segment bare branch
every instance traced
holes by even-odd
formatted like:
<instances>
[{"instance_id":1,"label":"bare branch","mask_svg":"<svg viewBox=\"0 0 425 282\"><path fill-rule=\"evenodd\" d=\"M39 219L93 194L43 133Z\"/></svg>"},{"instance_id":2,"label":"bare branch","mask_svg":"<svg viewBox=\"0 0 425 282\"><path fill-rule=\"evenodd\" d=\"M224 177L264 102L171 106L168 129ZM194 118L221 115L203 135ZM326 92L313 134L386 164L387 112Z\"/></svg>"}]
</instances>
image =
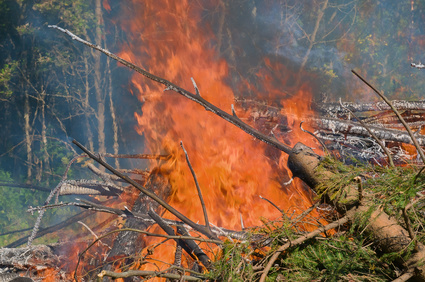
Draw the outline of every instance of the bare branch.
<instances>
[{"instance_id":1,"label":"bare branch","mask_svg":"<svg viewBox=\"0 0 425 282\"><path fill-rule=\"evenodd\" d=\"M210 229L210 225L209 223L208 216L205 204L203 198L202 194L196 175L194 170L190 162L188 154L186 150L183 145L183 143L184 142L180 141L180 144L184 152L186 159L188 165L194 179L198 194L201 204L203 211L204 216L205 226Z\"/></svg>"},{"instance_id":2,"label":"bare branch","mask_svg":"<svg viewBox=\"0 0 425 282\"><path fill-rule=\"evenodd\" d=\"M288 154L292 151L291 147L280 142L262 133L245 123L217 107L199 96L179 87L163 78L156 76L137 66L121 58L107 50L100 47L87 41L82 39L69 31L55 25L49 25L50 28L56 29L68 35L73 39L103 53L109 57L119 62L133 70L154 81L166 86L166 90L172 90L185 97L197 103L218 116L231 123L252 136Z\"/></svg>"},{"instance_id":3,"label":"bare branch","mask_svg":"<svg viewBox=\"0 0 425 282\"><path fill-rule=\"evenodd\" d=\"M418 142L410 128L406 123L403 118L397 110L386 97L375 88L356 72L352 69L353 74L354 74L367 85L377 94L388 104L397 116L402 124L403 124L409 135L419 154L421 158L423 163L425 164L425 156Z\"/></svg>"},{"instance_id":4,"label":"bare branch","mask_svg":"<svg viewBox=\"0 0 425 282\"><path fill-rule=\"evenodd\" d=\"M329 151L326 146L322 141L321 139L317 137L314 133L307 130L302 127L302 125L304 122L305 121L301 121L300 124L300 128L302 131L307 133L314 137L321 145L326 153L329 155L330 155Z\"/></svg>"},{"instance_id":5,"label":"bare branch","mask_svg":"<svg viewBox=\"0 0 425 282\"><path fill-rule=\"evenodd\" d=\"M349 108L345 108L342 103L340 98L340 100L339 100L341 107L342 107L348 110L359 122L368 132L375 140L383 150L387 156L391 167L394 167L394 163L391 154L388 149L381 141L364 122L355 115Z\"/></svg>"},{"instance_id":6,"label":"bare branch","mask_svg":"<svg viewBox=\"0 0 425 282\"><path fill-rule=\"evenodd\" d=\"M180 281L202 281L203 279L193 276L184 275L162 272L156 271L134 270L129 270L125 272L115 272L103 270L98 274L98 278L111 277L115 279L120 278L126 278L135 276L150 277L155 277L166 278L175 280Z\"/></svg>"},{"instance_id":7,"label":"bare branch","mask_svg":"<svg viewBox=\"0 0 425 282\"><path fill-rule=\"evenodd\" d=\"M191 77L192 83L193 83L196 95L200 96L200 93L196 83L194 79L192 78L194 77Z\"/></svg>"},{"instance_id":8,"label":"bare branch","mask_svg":"<svg viewBox=\"0 0 425 282\"><path fill-rule=\"evenodd\" d=\"M72 142L82 150L91 158L103 166L114 174L118 176L128 183L132 185L143 193L148 196L166 209L182 221L203 234L212 239L217 239L216 235L212 233L210 229L204 226L201 226L195 223L184 215L171 206L162 199L155 194L148 190L138 183L132 179L125 175L121 173L107 163L100 157L96 156L87 149L85 147L75 140Z\"/></svg>"},{"instance_id":9,"label":"bare branch","mask_svg":"<svg viewBox=\"0 0 425 282\"><path fill-rule=\"evenodd\" d=\"M103 153L102 156L104 157L117 158L121 158L140 159L151 159L166 160L170 158L170 155L164 155L146 154L117 154Z\"/></svg>"}]
</instances>

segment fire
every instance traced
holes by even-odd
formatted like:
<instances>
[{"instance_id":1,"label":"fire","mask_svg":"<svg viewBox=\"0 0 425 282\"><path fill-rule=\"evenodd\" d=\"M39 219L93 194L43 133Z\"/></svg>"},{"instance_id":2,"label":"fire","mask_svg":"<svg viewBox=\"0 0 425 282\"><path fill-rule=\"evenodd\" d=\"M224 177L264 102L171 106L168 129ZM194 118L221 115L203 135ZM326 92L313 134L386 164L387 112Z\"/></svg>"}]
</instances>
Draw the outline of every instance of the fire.
<instances>
[{"instance_id":1,"label":"fire","mask_svg":"<svg viewBox=\"0 0 425 282\"><path fill-rule=\"evenodd\" d=\"M273 219L280 216L279 211L261 199L260 195L271 200L284 210L294 207L301 209L309 207L311 202L308 192L294 184L282 185L282 179L266 153L267 145L254 140L251 136L209 112L200 106L170 91L164 91L163 87L135 74L132 79L133 89L143 104L141 112L135 114L138 123L137 132L145 137L145 150L151 153L169 153L174 157L165 165L170 168L169 181L171 185L168 201L171 205L194 221L204 223L201 206L192 177L179 144L182 140L188 153L199 182L207 210L210 222L215 225L237 230L241 229L240 215L246 227L260 225L262 217ZM200 90L202 97L217 106L229 112L236 99L233 91L226 82L229 78L229 70L226 61L218 56L212 45L215 36L208 27L201 27L203 8L198 2L158 0L154 1L133 1L127 19L122 22L122 28L128 32L130 45L121 51L120 56L188 90L194 89L190 78L193 77ZM311 91L305 86L293 97L282 101L289 122L294 128L291 142L295 143L309 137L298 129L300 115L309 110L307 101L311 99ZM269 85L265 88L278 97L279 93L277 86ZM249 112L237 111L238 117L243 119L248 117ZM162 253L159 249L154 252L170 255L169 248ZM167 212L164 217L173 218Z\"/></svg>"}]
</instances>

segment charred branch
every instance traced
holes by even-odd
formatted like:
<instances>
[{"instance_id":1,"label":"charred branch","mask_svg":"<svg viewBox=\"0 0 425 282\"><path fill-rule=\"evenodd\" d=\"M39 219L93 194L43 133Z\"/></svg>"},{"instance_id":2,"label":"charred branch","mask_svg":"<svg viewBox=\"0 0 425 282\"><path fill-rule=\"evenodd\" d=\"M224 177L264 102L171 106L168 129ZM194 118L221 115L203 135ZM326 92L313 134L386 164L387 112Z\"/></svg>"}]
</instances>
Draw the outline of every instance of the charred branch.
<instances>
[{"instance_id":1,"label":"charred branch","mask_svg":"<svg viewBox=\"0 0 425 282\"><path fill-rule=\"evenodd\" d=\"M125 175L119 172L107 163L102 159L100 157L96 156L75 140L72 141L76 145L88 155L93 159L110 171L138 189L143 193L149 197L162 206L182 221L211 239L217 239L216 234L212 233L210 229L205 226L201 226L195 223L184 215L171 206L162 199L132 179Z\"/></svg>"},{"instance_id":2,"label":"charred branch","mask_svg":"<svg viewBox=\"0 0 425 282\"><path fill-rule=\"evenodd\" d=\"M125 218L134 218L142 221L150 225L156 222L146 213L134 212L127 209L122 210L109 207L91 202L87 200L80 199L81 203L76 203L75 206L99 212L103 212L113 214ZM215 227L213 225L212 230L217 236L227 236L227 237L239 240L246 240L246 232L236 231ZM189 226L184 224L183 222L161 218L165 223L172 226L183 226L184 228L193 229ZM209 240L205 241L205 239L199 238L199 241L212 242L219 244L222 242L218 240Z\"/></svg>"},{"instance_id":3,"label":"charred branch","mask_svg":"<svg viewBox=\"0 0 425 282\"><path fill-rule=\"evenodd\" d=\"M222 110L204 99L199 95L194 94L160 77L156 76L133 64L121 58L107 50L89 42L84 40L67 30L54 25L49 25L49 27L56 29L68 35L73 39L103 53L109 57L119 62L133 70L141 74L149 79L164 85L167 90L172 90L185 97L197 103L218 116L236 126L247 133L260 140L288 154L291 152L292 148L264 134L243 122L238 118Z\"/></svg>"},{"instance_id":4,"label":"charred branch","mask_svg":"<svg viewBox=\"0 0 425 282\"><path fill-rule=\"evenodd\" d=\"M207 269L210 267L211 263L210 259L208 257L199 247L193 240L175 239L177 245L182 247L194 260L199 259L202 263ZM151 209L148 212L149 216L169 235L172 236L176 235L173 228L170 227L166 222L162 220L162 218ZM190 235L183 229L185 228L180 227L180 231L184 237Z\"/></svg>"}]
</instances>

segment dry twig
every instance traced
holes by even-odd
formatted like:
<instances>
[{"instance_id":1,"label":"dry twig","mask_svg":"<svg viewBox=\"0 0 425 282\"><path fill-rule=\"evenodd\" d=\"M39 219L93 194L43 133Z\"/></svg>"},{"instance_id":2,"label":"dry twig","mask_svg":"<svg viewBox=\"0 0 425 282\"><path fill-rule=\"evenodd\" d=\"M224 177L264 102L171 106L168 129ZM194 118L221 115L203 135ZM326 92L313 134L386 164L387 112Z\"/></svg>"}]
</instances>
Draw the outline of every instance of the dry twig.
<instances>
[{"instance_id":1,"label":"dry twig","mask_svg":"<svg viewBox=\"0 0 425 282\"><path fill-rule=\"evenodd\" d=\"M353 112L348 108L344 107L344 106L342 103L341 98L339 101L340 105L352 114L359 122L368 132L375 140L379 145L385 153L387 156L391 167L394 167L394 163L390 152L388 149L381 141L366 124L360 119L356 116L354 112Z\"/></svg>"},{"instance_id":2,"label":"dry twig","mask_svg":"<svg viewBox=\"0 0 425 282\"><path fill-rule=\"evenodd\" d=\"M203 198L202 194L196 175L194 170L190 162L188 154L184 146L182 141L180 141L180 144L184 152L186 159L188 165L192 175L195 182L196 187L203 211L204 216L205 226L211 230L208 218L208 216L205 204Z\"/></svg>"},{"instance_id":3,"label":"dry twig","mask_svg":"<svg viewBox=\"0 0 425 282\"><path fill-rule=\"evenodd\" d=\"M213 239L217 239L217 237L209 228L197 224L178 211L167 203L162 199L152 192L148 190L138 183L132 179L125 175L121 173L107 163L101 158L95 155L78 142L75 140L72 142L82 150L91 158L110 171L114 174L121 178L126 182L132 185L146 195L161 205L171 213L188 225L210 238Z\"/></svg>"}]
</instances>

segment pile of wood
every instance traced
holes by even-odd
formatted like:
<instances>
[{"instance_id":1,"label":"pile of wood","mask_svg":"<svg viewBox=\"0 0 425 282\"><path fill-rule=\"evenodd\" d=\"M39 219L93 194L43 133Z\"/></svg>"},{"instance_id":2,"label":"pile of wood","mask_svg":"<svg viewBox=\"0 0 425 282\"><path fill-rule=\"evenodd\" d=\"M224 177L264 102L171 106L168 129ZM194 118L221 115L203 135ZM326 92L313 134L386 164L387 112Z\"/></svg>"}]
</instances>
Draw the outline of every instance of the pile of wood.
<instances>
[{"instance_id":1,"label":"pile of wood","mask_svg":"<svg viewBox=\"0 0 425 282\"><path fill-rule=\"evenodd\" d=\"M138 174L138 178L131 178L123 171L116 169L105 162L104 157L91 152L76 141L72 142L85 153L77 156L70 164L79 158L89 157L108 170L110 173L103 172L93 165L88 167L103 181L81 180L67 180L67 171L63 179L51 193L43 207L32 208L32 211L41 211L32 235L28 237L29 246L37 236L42 216L46 209L66 205L72 205L97 212L110 213L127 219L124 228L111 232L119 233L107 257L103 268L96 271L98 277L163 277L171 280L181 279L189 281L204 280L208 279L204 270L211 268L211 257L197 245L200 241L222 247L226 239L246 240L247 233L228 230L210 225L204 208L205 224L195 223L164 201L165 195L158 194L168 183L159 172L131 172ZM385 253L403 252L411 244L415 244L415 251L404 261L397 262L399 268L403 270L399 278L402 280L414 277L420 281L425 281L425 245L417 241L409 228L409 224L402 224L382 210L378 209L371 211L372 202L363 191L361 178L343 187L338 191L322 190L325 181L336 177L332 170L318 170L324 158L318 155L310 148L300 143L292 147L279 141L273 134L265 133L261 126L254 128L238 117L233 107L230 114L218 108L202 98L196 85L194 94L162 78L156 76L95 45L90 43L59 27L52 26L88 46L99 51L152 80L162 84L169 90L173 91L201 105L207 110L231 123L260 141L264 142L288 155L288 166L294 176L300 178L314 191L321 195L321 201L330 205L337 211L340 218L311 232L300 235L297 239L287 241L263 261L258 271L259 281L265 281L269 272L280 255L291 246L295 246L341 225L354 222L358 217L367 215L370 221L365 230L375 238L374 244ZM319 108L325 113L321 118L313 117L306 117L306 121L316 128L316 132L310 132L314 137L322 140L326 148L330 143L350 149L349 153L368 151L363 158L383 160L386 146L380 141L423 145L424 139L419 133L422 126L422 114L424 102L393 102L397 109L404 112L400 115L394 109L390 112L386 106L378 103L365 105L345 103L321 105ZM131 265L138 262L136 255L143 247L139 234L164 237L169 240L175 240L177 244L174 263L165 271L151 271L129 270L121 272L114 272L114 261L119 256L124 264ZM139 197L133 207L121 209L109 207L103 203L85 199L72 203L49 203L62 194L83 194L111 196L126 193L127 189L136 189L140 191ZM279 115L280 110L253 111L252 120L273 129L279 128L283 132L288 129L285 118ZM394 115L408 117L407 121L417 132L413 134L404 132L393 122ZM80 263L84 255L93 245L110 233L98 238L79 255L74 278L78 281L82 276ZM156 223L168 235L160 235L147 232L145 228ZM179 220L173 221L162 218L158 213L158 207L167 210ZM192 263L186 268L181 267L182 256L190 257ZM356 115L365 110L380 112L366 116ZM390 152L387 156L390 161L396 154ZM352 147L360 141L362 148ZM196 177L187 158L188 164L196 181ZM204 202L198 186L201 204ZM168 156L152 156L165 159ZM195 232L203 236L194 236Z\"/></svg>"}]
</instances>

